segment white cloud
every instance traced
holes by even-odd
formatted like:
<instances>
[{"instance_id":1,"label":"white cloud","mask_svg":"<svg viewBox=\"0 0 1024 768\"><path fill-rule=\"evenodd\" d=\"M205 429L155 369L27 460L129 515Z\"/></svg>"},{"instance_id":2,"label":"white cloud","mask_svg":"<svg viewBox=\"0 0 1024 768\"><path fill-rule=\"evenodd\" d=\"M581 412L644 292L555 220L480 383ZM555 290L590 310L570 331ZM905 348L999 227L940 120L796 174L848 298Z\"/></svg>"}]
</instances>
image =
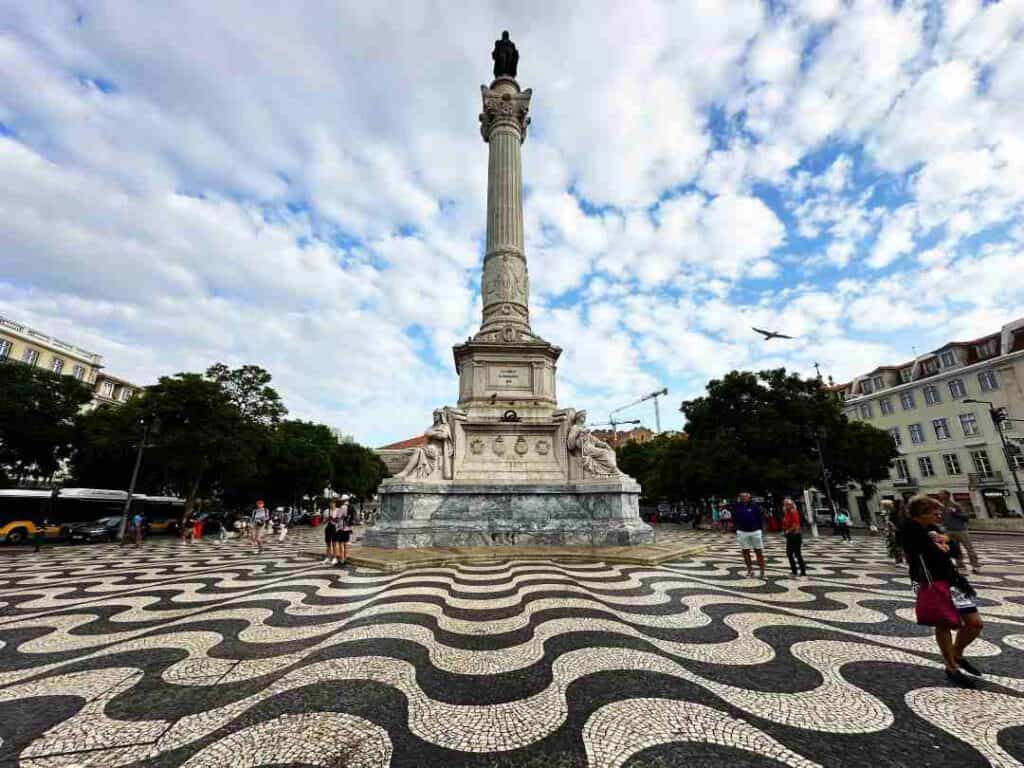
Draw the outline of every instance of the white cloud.
<instances>
[{"instance_id":1,"label":"white cloud","mask_svg":"<svg viewBox=\"0 0 1024 768\"><path fill-rule=\"evenodd\" d=\"M191 1L171 5L4 3L5 32L0 34L0 259L0 311L105 353L110 371L140 380L217 361L261 363L271 370L296 415L321 419L377 444L418 433L435 405L456 399L449 347L477 328L488 148L478 134L479 84L489 78L488 47L505 26L521 50L520 82L534 89L529 137L523 147L525 223L535 329L565 349L560 367L562 401L604 412L660 385L685 394L732 367L785 364L808 373L815 359L837 378L900 358L934 337L988 333L1024 303L1020 282L1024 179L1024 5L951 0L937 9L920 2L822 0L603 4L585 14L566 4L512 8L491 3L388 7L316 2L294 9ZM775 327L798 337L784 344L760 342L749 326Z\"/></svg>"}]
</instances>

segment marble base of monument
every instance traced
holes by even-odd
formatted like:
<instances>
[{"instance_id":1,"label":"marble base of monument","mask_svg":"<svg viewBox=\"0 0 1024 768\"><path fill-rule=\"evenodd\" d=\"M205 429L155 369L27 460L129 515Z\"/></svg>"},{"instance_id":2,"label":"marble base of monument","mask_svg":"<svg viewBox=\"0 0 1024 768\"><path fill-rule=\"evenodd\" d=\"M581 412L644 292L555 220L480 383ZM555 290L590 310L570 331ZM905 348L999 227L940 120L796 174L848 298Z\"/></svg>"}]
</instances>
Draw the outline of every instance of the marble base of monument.
<instances>
[{"instance_id":1,"label":"marble base of monument","mask_svg":"<svg viewBox=\"0 0 1024 768\"><path fill-rule=\"evenodd\" d=\"M375 525L366 531L364 546L386 548L527 545L568 546L623 546L654 543L654 532L638 516L639 484L627 476L604 480L558 484L528 484L432 483L397 479L386 481L379 490L380 516Z\"/></svg>"}]
</instances>

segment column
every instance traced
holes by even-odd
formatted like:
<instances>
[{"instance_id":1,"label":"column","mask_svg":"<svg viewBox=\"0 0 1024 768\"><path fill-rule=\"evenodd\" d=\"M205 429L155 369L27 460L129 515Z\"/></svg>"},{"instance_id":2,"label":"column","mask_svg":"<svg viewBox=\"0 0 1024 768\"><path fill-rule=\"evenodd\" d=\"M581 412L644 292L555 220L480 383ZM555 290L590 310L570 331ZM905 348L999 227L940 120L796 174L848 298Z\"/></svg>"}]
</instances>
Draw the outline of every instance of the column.
<instances>
[{"instance_id":1,"label":"column","mask_svg":"<svg viewBox=\"0 0 1024 768\"><path fill-rule=\"evenodd\" d=\"M530 330L528 302L529 291L527 266L524 249L522 198L521 145L525 139L531 90L521 91L515 80L509 77L499 77L488 87L482 86L483 111L480 116L482 137L489 145L486 249L481 285L483 316L478 340L512 342L535 338Z\"/></svg>"}]
</instances>

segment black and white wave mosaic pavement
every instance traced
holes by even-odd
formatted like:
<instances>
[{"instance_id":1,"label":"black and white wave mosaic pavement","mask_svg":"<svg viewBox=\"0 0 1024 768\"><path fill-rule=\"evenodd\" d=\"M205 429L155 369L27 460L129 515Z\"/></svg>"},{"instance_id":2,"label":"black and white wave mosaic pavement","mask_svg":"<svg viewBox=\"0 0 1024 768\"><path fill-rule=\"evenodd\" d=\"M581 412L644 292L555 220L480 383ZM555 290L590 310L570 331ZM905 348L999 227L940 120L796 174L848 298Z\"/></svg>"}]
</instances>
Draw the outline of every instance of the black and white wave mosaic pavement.
<instances>
[{"instance_id":1,"label":"black and white wave mosaic pavement","mask_svg":"<svg viewBox=\"0 0 1024 768\"><path fill-rule=\"evenodd\" d=\"M424 569L395 574L331 568L302 555L319 541L310 529L256 556L239 543L152 541L140 549L103 545L0 556L0 765L45 766L630 766L1020 766L1024 757L1024 539L1007 538L979 543L985 572L976 576L987 627L971 656L988 674L975 692L948 687L929 631L913 624L911 595L903 571L886 562L879 538L808 543L809 578L790 577L779 537L770 537L768 582L747 579L730 536L662 527L659 536L684 535L710 544L698 558L656 568L530 560Z\"/></svg>"}]
</instances>

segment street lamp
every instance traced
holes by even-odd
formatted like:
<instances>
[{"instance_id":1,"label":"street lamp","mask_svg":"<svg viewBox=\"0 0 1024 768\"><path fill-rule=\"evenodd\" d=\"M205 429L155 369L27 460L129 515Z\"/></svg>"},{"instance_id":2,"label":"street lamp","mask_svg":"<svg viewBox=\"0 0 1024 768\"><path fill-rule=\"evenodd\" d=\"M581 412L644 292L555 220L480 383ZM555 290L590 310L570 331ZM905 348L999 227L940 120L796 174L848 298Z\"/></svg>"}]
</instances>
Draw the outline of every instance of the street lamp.
<instances>
[{"instance_id":1,"label":"street lamp","mask_svg":"<svg viewBox=\"0 0 1024 768\"><path fill-rule=\"evenodd\" d=\"M1017 495L1022 514L1024 514L1024 492L1014 463L1012 459L1002 426L1002 422L1009 421L1018 422L1023 420L1009 418L990 401L968 398L961 402L972 404L980 404L988 406L991 419L999 435L1006 463L1016 486Z\"/></svg>"},{"instance_id":2,"label":"street lamp","mask_svg":"<svg viewBox=\"0 0 1024 768\"><path fill-rule=\"evenodd\" d=\"M149 420L143 418L139 418L139 424L142 428L142 433L137 450L136 457L119 528L119 539L124 545L129 515L146 440L150 434L159 435L161 424L159 415Z\"/></svg>"}]
</instances>

